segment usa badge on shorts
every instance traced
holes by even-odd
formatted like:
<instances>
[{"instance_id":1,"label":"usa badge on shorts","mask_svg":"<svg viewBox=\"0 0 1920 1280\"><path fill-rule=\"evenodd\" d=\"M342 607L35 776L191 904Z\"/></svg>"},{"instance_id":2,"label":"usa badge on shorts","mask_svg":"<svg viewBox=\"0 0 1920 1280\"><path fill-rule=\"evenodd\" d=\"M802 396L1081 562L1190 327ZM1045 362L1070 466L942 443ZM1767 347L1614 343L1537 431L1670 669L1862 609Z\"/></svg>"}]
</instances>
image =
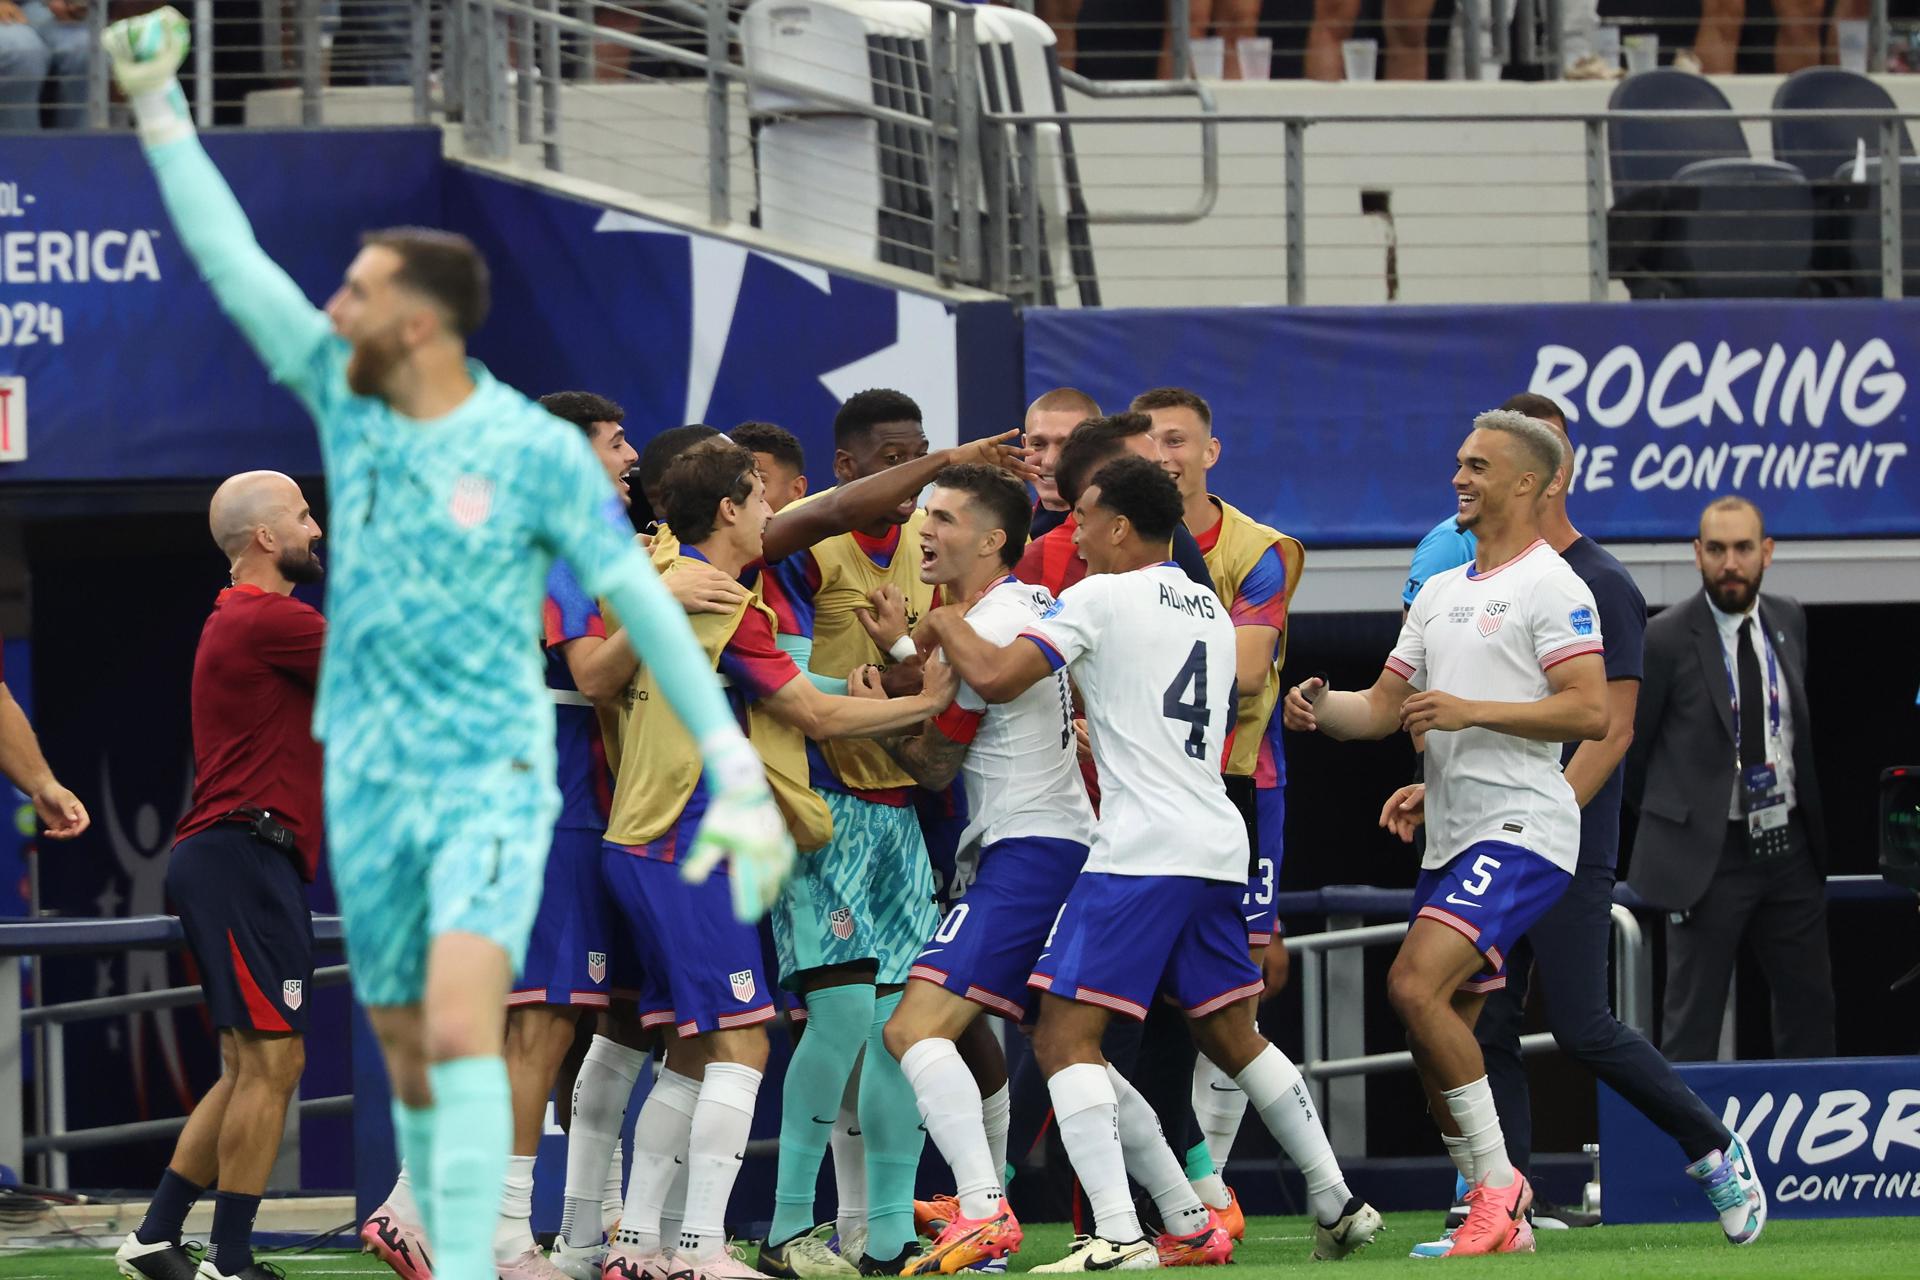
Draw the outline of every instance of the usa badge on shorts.
<instances>
[{"instance_id":1,"label":"usa badge on shorts","mask_svg":"<svg viewBox=\"0 0 1920 1280\"><path fill-rule=\"evenodd\" d=\"M845 941L852 937L854 930L854 919L850 907L842 907L831 912L828 918L831 931L836 938Z\"/></svg>"},{"instance_id":2,"label":"usa badge on shorts","mask_svg":"<svg viewBox=\"0 0 1920 1280\"><path fill-rule=\"evenodd\" d=\"M298 1010L303 1002L303 980L285 980L282 987L283 997L283 1002L289 1010Z\"/></svg>"},{"instance_id":3,"label":"usa badge on shorts","mask_svg":"<svg viewBox=\"0 0 1920 1280\"><path fill-rule=\"evenodd\" d=\"M587 955L587 970L590 980L597 985L605 981L607 970L606 953L599 951L589 951Z\"/></svg>"},{"instance_id":4,"label":"usa badge on shorts","mask_svg":"<svg viewBox=\"0 0 1920 1280\"><path fill-rule=\"evenodd\" d=\"M1476 621L1477 628L1483 636L1490 637L1499 630L1509 609L1509 601L1488 601Z\"/></svg>"},{"instance_id":5,"label":"usa badge on shorts","mask_svg":"<svg viewBox=\"0 0 1920 1280\"><path fill-rule=\"evenodd\" d=\"M729 974L730 985L735 999L743 1004L752 1000L756 992L756 984L753 971L747 970Z\"/></svg>"},{"instance_id":6,"label":"usa badge on shorts","mask_svg":"<svg viewBox=\"0 0 1920 1280\"><path fill-rule=\"evenodd\" d=\"M474 528L486 520L490 514L495 483L488 477L470 474L459 478L453 487L448 510L455 522L463 528Z\"/></svg>"}]
</instances>

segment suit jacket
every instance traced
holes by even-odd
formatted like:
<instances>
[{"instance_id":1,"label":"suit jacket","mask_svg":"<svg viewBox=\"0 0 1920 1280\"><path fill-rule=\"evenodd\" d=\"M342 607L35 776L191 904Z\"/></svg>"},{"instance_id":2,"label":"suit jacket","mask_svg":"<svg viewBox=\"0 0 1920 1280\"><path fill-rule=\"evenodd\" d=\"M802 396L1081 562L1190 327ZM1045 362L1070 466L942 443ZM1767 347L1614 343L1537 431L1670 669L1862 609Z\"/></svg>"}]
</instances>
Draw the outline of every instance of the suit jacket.
<instances>
[{"instance_id":1,"label":"suit jacket","mask_svg":"<svg viewBox=\"0 0 1920 1280\"><path fill-rule=\"evenodd\" d=\"M1644 678L1637 704L1633 744L1628 757L1627 795L1640 814L1628 881L1643 898L1665 910L1691 909L1707 891L1725 844L1729 802L1736 780L1737 734L1733 720L1731 682L1711 608L1704 591L1652 618L1646 630ZM1759 612L1761 625L1775 652L1789 701L1797 813L1816 863L1825 872L1827 845L1812 746L1813 734L1804 681L1807 657L1804 608L1791 597L1762 593Z\"/></svg>"}]
</instances>

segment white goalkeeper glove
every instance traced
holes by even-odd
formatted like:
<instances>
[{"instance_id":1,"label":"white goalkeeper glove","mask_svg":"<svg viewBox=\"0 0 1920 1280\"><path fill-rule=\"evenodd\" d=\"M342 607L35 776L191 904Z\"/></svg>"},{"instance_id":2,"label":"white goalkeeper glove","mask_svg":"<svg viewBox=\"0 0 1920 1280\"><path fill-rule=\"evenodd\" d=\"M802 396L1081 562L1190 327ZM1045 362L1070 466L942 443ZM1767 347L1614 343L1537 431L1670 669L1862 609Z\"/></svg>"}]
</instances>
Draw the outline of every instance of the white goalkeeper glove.
<instances>
[{"instance_id":1,"label":"white goalkeeper glove","mask_svg":"<svg viewBox=\"0 0 1920 1280\"><path fill-rule=\"evenodd\" d=\"M167 6L147 13L115 22L107 27L101 39L115 78L132 105L143 144L151 148L187 136L193 132L192 118L175 76L189 49L189 23L177 9Z\"/></svg>"},{"instance_id":2,"label":"white goalkeeper glove","mask_svg":"<svg viewBox=\"0 0 1920 1280\"><path fill-rule=\"evenodd\" d=\"M717 786L681 874L686 881L703 882L722 859L727 861L735 915L742 922L755 922L772 906L792 866L796 848L768 784L761 759L744 737L730 733L726 739L703 745L705 764Z\"/></svg>"}]
</instances>

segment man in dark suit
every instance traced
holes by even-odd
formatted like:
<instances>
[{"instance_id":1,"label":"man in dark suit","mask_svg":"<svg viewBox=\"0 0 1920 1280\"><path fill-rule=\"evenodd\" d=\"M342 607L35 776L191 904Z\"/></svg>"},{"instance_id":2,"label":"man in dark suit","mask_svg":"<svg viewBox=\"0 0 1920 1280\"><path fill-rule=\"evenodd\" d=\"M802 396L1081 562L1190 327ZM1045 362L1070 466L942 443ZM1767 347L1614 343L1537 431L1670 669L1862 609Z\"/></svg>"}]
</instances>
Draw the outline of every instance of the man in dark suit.
<instances>
[{"instance_id":1,"label":"man in dark suit","mask_svg":"<svg viewBox=\"0 0 1920 1280\"><path fill-rule=\"evenodd\" d=\"M1629 763L1629 793L1639 798L1640 819L1629 882L1646 900L1670 913L1663 1049L1677 1061L1715 1057L1729 985L1743 938L1751 940L1771 988L1775 1053L1782 1057L1820 1057L1835 1052L1834 1008L1823 882L1827 851L1804 680L1807 654L1804 610L1789 597L1759 594L1774 549L1757 508L1741 497L1724 497L1705 508L1694 547L1705 590L1653 619L1646 632L1645 669Z\"/></svg>"}]
</instances>

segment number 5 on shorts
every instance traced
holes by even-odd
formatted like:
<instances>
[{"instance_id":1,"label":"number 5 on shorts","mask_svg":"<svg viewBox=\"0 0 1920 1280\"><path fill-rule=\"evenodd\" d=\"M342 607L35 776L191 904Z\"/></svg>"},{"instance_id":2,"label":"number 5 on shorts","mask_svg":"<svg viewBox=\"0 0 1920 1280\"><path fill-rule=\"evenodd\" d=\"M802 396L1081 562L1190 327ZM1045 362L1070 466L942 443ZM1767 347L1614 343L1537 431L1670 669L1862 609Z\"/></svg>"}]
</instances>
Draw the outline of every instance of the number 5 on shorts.
<instances>
[{"instance_id":1,"label":"number 5 on shorts","mask_svg":"<svg viewBox=\"0 0 1920 1280\"><path fill-rule=\"evenodd\" d=\"M1490 855L1481 854L1476 858L1471 871L1471 878L1462 881L1461 886L1466 892L1477 897L1483 895L1491 883L1492 873L1501 866L1500 861ZM1459 898L1450 892L1447 898L1447 902L1465 905L1479 905Z\"/></svg>"}]
</instances>

